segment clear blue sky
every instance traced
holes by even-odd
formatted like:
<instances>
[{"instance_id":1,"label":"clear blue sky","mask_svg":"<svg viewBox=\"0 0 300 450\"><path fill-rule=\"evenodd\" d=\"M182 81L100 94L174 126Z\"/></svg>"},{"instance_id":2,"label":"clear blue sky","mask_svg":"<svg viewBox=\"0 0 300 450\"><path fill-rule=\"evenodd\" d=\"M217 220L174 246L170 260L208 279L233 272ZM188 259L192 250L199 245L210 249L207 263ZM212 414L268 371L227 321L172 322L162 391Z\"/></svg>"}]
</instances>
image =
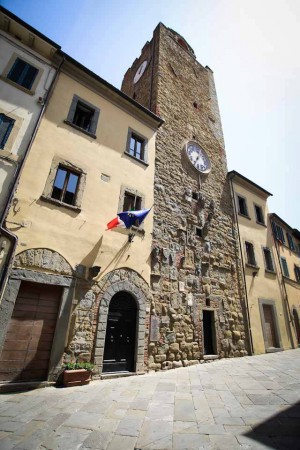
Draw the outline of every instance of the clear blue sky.
<instances>
[{"instance_id":1,"label":"clear blue sky","mask_svg":"<svg viewBox=\"0 0 300 450\"><path fill-rule=\"evenodd\" d=\"M160 21L182 34L194 50L199 62L210 67L214 72L224 132L229 170L236 170L271 192L273 196L269 201L270 212L275 212L293 227L300 229L299 170L300 137L298 132L300 112L300 0L110 0L0 0L1 4L62 46L63 50L108 81L119 88L125 72L139 54L145 42L151 39L154 28Z\"/></svg>"}]
</instances>

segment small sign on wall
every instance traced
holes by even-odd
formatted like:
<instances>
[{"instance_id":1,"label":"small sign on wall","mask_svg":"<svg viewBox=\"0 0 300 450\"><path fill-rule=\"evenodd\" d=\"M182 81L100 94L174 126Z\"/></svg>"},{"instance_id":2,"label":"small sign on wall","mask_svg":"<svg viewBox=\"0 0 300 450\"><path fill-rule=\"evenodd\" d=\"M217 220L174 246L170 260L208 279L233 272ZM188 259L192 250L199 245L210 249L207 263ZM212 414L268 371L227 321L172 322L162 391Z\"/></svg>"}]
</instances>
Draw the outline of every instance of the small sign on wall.
<instances>
[{"instance_id":1,"label":"small sign on wall","mask_svg":"<svg viewBox=\"0 0 300 450\"><path fill-rule=\"evenodd\" d=\"M158 341L159 339L159 330L160 320L158 316L151 315L150 326L150 341Z\"/></svg>"}]
</instances>

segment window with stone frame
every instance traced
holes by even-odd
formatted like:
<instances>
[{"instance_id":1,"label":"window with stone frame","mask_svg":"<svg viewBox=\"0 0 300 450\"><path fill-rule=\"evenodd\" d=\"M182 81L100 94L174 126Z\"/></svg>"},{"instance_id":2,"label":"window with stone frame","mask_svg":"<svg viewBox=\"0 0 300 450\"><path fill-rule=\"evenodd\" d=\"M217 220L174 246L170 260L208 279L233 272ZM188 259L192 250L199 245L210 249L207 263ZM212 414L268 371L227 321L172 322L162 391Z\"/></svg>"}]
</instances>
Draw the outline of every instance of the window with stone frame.
<instances>
[{"instance_id":1,"label":"window with stone frame","mask_svg":"<svg viewBox=\"0 0 300 450\"><path fill-rule=\"evenodd\" d=\"M127 186L121 186L121 190L119 199L118 212L129 211L136 211L141 210L145 208L145 199L144 195L140 192L134 189ZM143 231L143 223L139 226L139 230Z\"/></svg>"},{"instance_id":2,"label":"window with stone frame","mask_svg":"<svg viewBox=\"0 0 300 450\"><path fill-rule=\"evenodd\" d=\"M147 147L148 139L143 136L130 128L129 128L127 137L127 141L125 153L126 154L142 162L147 163L148 156L147 153Z\"/></svg>"},{"instance_id":3,"label":"window with stone frame","mask_svg":"<svg viewBox=\"0 0 300 450\"><path fill-rule=\"evenodd\" d=\"M248 212L246 200L245 198L239 195L237 195L238 209L239 214L244 216L249 217Z\"/></svg>"},{"instance_id":4,"label":"window with stone frame","mask_svg":"<svg viewBox=\"0 0 300 450\"><path fill-rule=\"evenodd\" d=\"M254 204L254 207L256 218L257 223L264 225L265 223L264 219L263 210L261 206Z\"/></svg>"},{"instance_id":5,"label":"window with stone frame","mask_svg":"<svg viewBox=\"0 0 300 450\"><path fill-rule=\"evenodd\" d=\"M270 248L266 247L264 247L263 250L265 265L265 267L266 271L273 272L275 272L273 260L272 255Z\"/></svg>"},{"instance_id":6,"label":"window with stone frame","mask_svg":"<svg viewBox=\"0 0 300 450\"><path fill-rule=\"evenodd\" d=\"M41 199L52 203L79 211L81 210L81 205L86 179L86 175L82 169L74 166L70 162L62 160L58 158L54 158L52 162L50 170Z\"/></svg>"},{"instance_id":7,"label":"window with stone frame","mask_svg":"<svg viewBox=\"0 0 300 450\"><path fill-rule=\"evenodd\" d=\"M58 200L69 205L74 205L76 197L80 177L80 173L74 171L61 165L58 167L53 185L53 190L50 198Z\"/></svg>"},{"instance_id":8,"label":"window with stone frame","mask_svg":"<svg viewBox=\"0 0 300 450\"><path fill-rule=\"evenodd\" d=\"M4 149L7 141L9 137L15 122L15 120L1 113L0 116L0 149Z\"/></svg>"},{"instance_id":9,"label":"window with stone frame","mask_svg":"<svg viewBox=\"0 0 300 450\"><path fill-rule=\"evenodd\" d=\"M288 278L289 278L289 272L287 263L286 258L282 257L280 257L281 267L282 267L283 275Z\"/></svg>"},{"instance_id":10,"label":"window with stone frame","mask_svg":"<svg viewBox=\"0 0 300 450\"><path fill-rule=\"evenodd\" d=\"M7 78L17 84L25 88L26 89L31 90L32 87L37 76L39 71L38 69L22 59L17 57L7 75Z\"/></svg>"},{"instance_id":11,"label":"window with stone frame","mask_svg":"<svg viewBox=\"0 0 300 450\"><path fill-rule=\"evenodd\" d=\"M257 266L255 257L254 248L253 244L249 242L246 241L245 243L246 255L246 261L248 265L253 266Z\"/></svg>"},{"instance_id":12,"label":"window with stone frame","mask_svg":"<svg viewBox=\"0 0 300 450\"><path fill-rule=\"evenodd\" d=\"M142 198L129 192L125 191L124 195L123 210L124 211L137 211L142 209L141 204L142 206Z\"/></svg>"},{"instance_id":13,"label":"window with stone frame","mask_svg":"<svg viewBox=\"0 0 300 450\"><path fill-rule=\"evenodd\" d=\"M70 125L90 136L96 138L96 133L98 121L100 113L100 109L86 101L74 94L72 101L68 115L68 116L65 122Z\"/></svg>"}]
</instances>

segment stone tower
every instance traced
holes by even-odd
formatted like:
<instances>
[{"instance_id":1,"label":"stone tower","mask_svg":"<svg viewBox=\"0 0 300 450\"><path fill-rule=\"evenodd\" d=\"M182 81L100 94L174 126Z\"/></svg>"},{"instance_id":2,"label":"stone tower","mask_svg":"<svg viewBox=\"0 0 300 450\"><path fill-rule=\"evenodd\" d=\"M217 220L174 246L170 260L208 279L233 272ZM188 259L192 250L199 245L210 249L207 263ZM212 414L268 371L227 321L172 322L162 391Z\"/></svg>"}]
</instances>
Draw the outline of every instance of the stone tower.
<instances>
[{"instance_id":1,"label":"stone tower","mask_svg":"<svg viewBox=\"0 0 300 450\"><path fill-rule=\"evenodd\" d=\"M155 30L151 42L146 43L139 57L125 74L122 85L122 91L163 118L166 122L158 132L156 143L156 164L151 287L153 296L150 321L148 368L157 370L196 364L201 360L246 355L248 346L245 303L231 193L226 177L227 168L222 129L212 70L198 63L192 49L182 36L160 23Z\"/></svg>"}]
</instances>

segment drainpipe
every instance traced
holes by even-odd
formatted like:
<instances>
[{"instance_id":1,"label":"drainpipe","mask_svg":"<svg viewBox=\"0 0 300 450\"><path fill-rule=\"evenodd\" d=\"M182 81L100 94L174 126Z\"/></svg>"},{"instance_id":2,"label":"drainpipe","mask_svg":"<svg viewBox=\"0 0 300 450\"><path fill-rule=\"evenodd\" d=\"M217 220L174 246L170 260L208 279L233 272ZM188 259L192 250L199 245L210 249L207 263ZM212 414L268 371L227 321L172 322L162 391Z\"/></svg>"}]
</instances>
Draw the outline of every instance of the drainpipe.
<instances>
[{"instance_id":1,"label":"drainpipe","mask_svg":"<svg viewBox=\"0 0 300 450\"><path fill-rule=\"evenodd\" d=\"M278 243L276 238L274 234L271 222L272 215L269 215L269 217L271 233L276 251L278 263L279 263L280 272L281 278L281 283L283 287L284 294L284 298L285 302L284 303L286 308L289 327L288 325L288 330L290 337L290 341L293 349L295 349L295 347L292 332L291 324L292 320L293 320L291 315L289 301L287 292L285 284L284 276L280 260L280 253L278 247Z\"/></svg>"},{"instance_id":2,"label":"drainpipe","mask_svg":"<svg viewBox=\"0 0 300 450\"><path fill-rule=\"evenodd\" d=\"M12 247L10 251L10 256L5 266L4 273L4 277L0 282L0 301L1 301L3 292L10 272L9 268L12 263L18 239L15 235L7 230L3 225L14 197L15 192L18 184L26 161L39 127L46 108L47 106L55 84L57 80L63 64L65 60L65 56L63 56L61 61L57 69L56 73L46 94L44 102L42 107L36 124L33 131L29 142L27 147L23 158L21 162L17 167L15 173L15 178L12 185L10 194L8 198L2 214L0 220L0 235L2 234L7 236L12 244Z\"/></svg>"},{"instance_id":3,"label":"drainpipe","mask_svg":"<svg viewBox=\"0 0 300 450\"><path fill-rule=\"evenodd\" d=\"M236 224L238 238L240 255L241 256L242 268L243 279L245 288L246 308L247 323L249 332L249 339L251 355L253 355L254 351L253 342L252 332L250 318L248 299L247 288L245 272L244 267L244 262L242 248L240 235L238 223L238 219L236 211L232 181L235 175L235 174L229 176L230 188L231 196Z\"/></svg>"}]
</instances>

